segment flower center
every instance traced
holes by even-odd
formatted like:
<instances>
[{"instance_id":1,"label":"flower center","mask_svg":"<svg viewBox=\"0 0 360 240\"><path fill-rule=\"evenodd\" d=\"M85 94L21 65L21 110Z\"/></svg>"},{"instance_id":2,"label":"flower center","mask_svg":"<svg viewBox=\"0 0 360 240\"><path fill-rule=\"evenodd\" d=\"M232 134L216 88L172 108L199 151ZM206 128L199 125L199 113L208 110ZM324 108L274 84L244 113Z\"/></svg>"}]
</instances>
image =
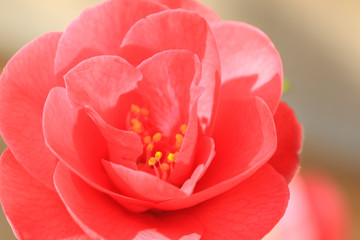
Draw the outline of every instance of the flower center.
<instances>
[{"instance_id":1,"label":"flower center","mask_svg":"<svg viewBox=\"0 0 360 240\"><path fill-rule=\"evenodd\" d=\"M177 156L183 141L185 133L187 129L187 124L182 124L178 129L180 130L173 136L165 136L153 127L149 120L149 116L150 112L145 108L142 108L134 104L132 104L127 116L127 129L137 134L141 137L143 145L143 153L137 160L137 169L150 172L162 179L166 181L174 170Z\"/></svg>"}]
</instances>

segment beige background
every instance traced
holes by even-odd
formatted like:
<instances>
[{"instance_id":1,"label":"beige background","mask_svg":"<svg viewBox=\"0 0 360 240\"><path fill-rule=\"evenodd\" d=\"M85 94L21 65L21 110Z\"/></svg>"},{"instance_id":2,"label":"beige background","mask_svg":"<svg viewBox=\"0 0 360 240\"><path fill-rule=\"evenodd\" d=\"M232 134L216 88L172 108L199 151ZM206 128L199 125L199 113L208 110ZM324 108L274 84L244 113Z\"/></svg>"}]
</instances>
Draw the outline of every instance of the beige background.
<instances>
[{"instance_id":1,"label":"beige background","mask_svg":"<svg viewBox=\"0 0 360 240\"><path fill-rule=\"evenodd\" d=\"M283 60L285 75L291 80L291 90L282 97L293 107L305 130L305 138L302 156L302 171L308 171L316 169L331 175L342 189L348 199L353 221L352 230L356 235L355 239L360 239L359 229L360 207L359 185L360 181L360 73L360 2L355 0L304 0L300 1L274 0L222 0L203 0L207 5L212 7L224 19L244 21L260 28L269 35L278 49ZM91 0L80 0L76 1L64 0L47 1L43 0L0 0L0 66L4 65L11 55L27 42L44 32L64 30L67 24L78 15L81 9L101 1ZM0 239L14 239L6 219L1 214L0 221ZM1 145L1 152L5 146Z\"/></svg>"}]
</instances>

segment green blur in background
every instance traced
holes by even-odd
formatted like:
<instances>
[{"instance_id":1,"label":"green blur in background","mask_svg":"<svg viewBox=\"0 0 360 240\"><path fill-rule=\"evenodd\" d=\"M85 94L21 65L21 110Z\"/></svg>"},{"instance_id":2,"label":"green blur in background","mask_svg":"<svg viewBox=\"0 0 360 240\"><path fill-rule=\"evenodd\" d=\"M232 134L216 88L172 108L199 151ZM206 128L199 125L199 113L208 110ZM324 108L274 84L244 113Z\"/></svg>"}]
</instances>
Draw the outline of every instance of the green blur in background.
<instances>
[{"instance_id":1,"label":"green blur in background","mask_svg":"<svg viewBox=\"0 0 360 240\"><path fill-rule=\"evenodd\" d=\"M283 98L294 110L304 129L304 143L301 158L302 172L317 170L326 173L336 180L349 202L349 207L352 218L352 228L356 239L360 239L360 193L359 189L360 175L360 64L360 1L345 0L339 1L319 0L315 1L309 0L296 1L276 0L271 1L263 0L256 1L250 0L202 0L202 2L217 12L223 20L243 21L258 27L270 37L279 51L283 61L285 75L290 81L290 89L284 94ZM8 60L17 50L40 34L51 31L63 31L69 23L73 19L84 9L102 1L94 0L80 0L76 1L64 0L47 1L43 0L14 0L10 1L0 0L0 69L4 66ZM0 219L0 239L15 239L10 227L2 213ZM5 150L5 144L0 140L0 151Z\"/></svg>"}]
</instances>

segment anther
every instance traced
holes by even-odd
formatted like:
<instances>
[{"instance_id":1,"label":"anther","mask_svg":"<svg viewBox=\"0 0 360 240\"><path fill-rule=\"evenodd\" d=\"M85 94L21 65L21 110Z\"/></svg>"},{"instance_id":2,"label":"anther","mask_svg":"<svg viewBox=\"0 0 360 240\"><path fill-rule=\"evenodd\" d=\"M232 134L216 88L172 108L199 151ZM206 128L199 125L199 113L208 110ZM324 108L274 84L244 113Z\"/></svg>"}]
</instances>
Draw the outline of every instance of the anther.
<instances>
[{"instance_id":1,"label":"anther","mask_svg":"<svg viewBox=\"0 0 360 240\"><path fill-rule=\"evenodd\" d=\"M176 140L175 147L179 149L181 147L184 137L184 136L180 134L176 134L175 136Z\"/></svg>"},{"instance_id":2,"label":"anther","mask_svg":"<svg viewBox=\"0 0 360 240\"><path fill-rule=\"evenodd\" d=\"M149 111L145 108L141 108L140 113L145 116L148 116L149 115Z\"/></svg>"},{"instance_id":3,"label":"anther","mask_svg":"<svg viewBox=\"0 0 360 240\"><path fill-rule=\"evenodd\" d=\"M131 122L133 126L132 125L132 130L136 133L141 133L142 131L142 126L141 122L137 119L133 118L132 120L131 118Z\"/></svg>"},{"instance_id":4,"label":"anther","mask_svg":"<svg viewBox=\"0 0 360 240\"><path fill-rule=\"evenodd\" d=\"M140 112L140 107L134 104L132 104L131 107L131 111L136 115L138 115Z\"/></svg>"},{"instance_id":5,"label":"anther","mask_svg":"<svg viewBox=\"0 0 360 240\"><path fill-rule=\"evenodd\" d=\"M168 171L170 167L169 166L167 163L162 163L161 166L161 170L164 172Z\"/></svg>"},{"instance_id":6,"label":"anther","mask_svg":"<svg viewBox=\"0 0 360 240\"><path fill-rule=\"evenodd\" d=\"M156 161L160 161L160 160L162 156L162 152L159 152L159 151L155 153L155 157Z\"/></svg>"},{"instance_id":7,"label":"anther","mask_svg":"<svg viewBox=\"0 0 360 240\"><path fill-rule=\"evenodd\" d=\"M167 158L169 163L175 162L176 160L175 155L173 153L169 153Z\"/></svg>"},{"instance_id":8,"label":"anther","mask_svg":"<svg viewBox=\"0 0 360 240\"><path fill-rule=\"evenodd\" d=\"M155 165L157 161L156 161L155 157L151 157L148 161L148 165L150 166L154 166Z\"/></svg>"},{"instance_id":9,"label":"anther","mask_svg":"<svg viewBox=\"0 0 360 240\"><path fill-rule=\"evenodd\" d=\"M183 135L185 135L185 133L187 129L187 125L186 124L182 124L180 127L180 130Z\"/></svg>"},{"instance_id":10,"label":"anther","mask_svg":"<svg viewBox=\"0 0 360 240\"><path fill-rule=\"evenodd\" d=\"M178 134L175 135L175 147L174 144L174 139L172 139L170 145L166 142L168 138L167 136L163 136L161 132L154 132L150 122L148 116L150 113L148 109L140 107L135 104L130 104L130 111L128 112L126 125L128 130L139 135L142 139L143 144L144 154L138 158L136 163L139 170L147 171L151 169L157 177L167 181L169 176L174 170L176 164L178 152L182 145L187 128L187 124L181 124L177 130Z\"/></svg>"},{"instance_id":11,"label":"anther","mask_svg":"<svg viewBox=\"0 0 360 240\"><path fill-rule=\"evenodd\" d=\"M146 136L143 138L144 144L148 144L151 143L151 137L150 136Z\"/></svg>"},{"instance_id":12,"label":"anther","mask_svg":"<svg viewBox=\"0 0 360 240\"><path fill-rule=\"evenodd\" d=\"M153 138L152 138L154 142L159 142L161 140L162 136L162 134L160 133L155 133L157 134L153 135Z\"/></svg>"},{"instance_id":13,"label":"anther","mask_svg":"<svg viewBox=\"0 0 360 240\"><path fill-rule=\"evenodd\" d=\"M148 152L152 152L154 147L155 146L151 143L147 145L146 150Z\"/></svg>"}]
</instances>

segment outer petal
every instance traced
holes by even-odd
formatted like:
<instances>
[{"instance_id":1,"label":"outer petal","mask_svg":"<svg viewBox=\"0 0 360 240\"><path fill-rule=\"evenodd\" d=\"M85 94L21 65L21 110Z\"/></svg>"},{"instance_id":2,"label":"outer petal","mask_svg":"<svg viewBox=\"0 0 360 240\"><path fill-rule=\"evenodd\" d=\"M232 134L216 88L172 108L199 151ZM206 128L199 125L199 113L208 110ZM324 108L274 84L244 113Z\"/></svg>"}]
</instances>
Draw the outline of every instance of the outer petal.
<instances>
[{"instance_id":1,"label":"outer petal","mask_svg":"<svg viewBox=\"0 0 360 240\"><path fill-rule=\"evenodd\" d=\"M216 124L214 130L213 137L215 144L216 155L212 163L202 179L199 183L197 190L203 189L214 186L219 183L235 178L240 178L245 179L267 162L273 154L276 148L276 133L272 115L264 101L259 98L237 100L223 99L220 104Z\"/></svg>"},{"instance_id":2,"label":"outer petal","mask_svg":"<svg viewBox=\"0 0 360 240\"><path fill-rule=\"evenodd\" d=\"M121 207L110 198L92 188L76 176L71 174L64 166L59 164L55 174L55 185L62 199L70 213L82 229L90 236L94 238L119 239L119 235L124 239L186 239L187 236L190 239L199 239L202 233L201 225L194 219L190 216L178 213L168 214L163 213L153 214L149 213L135 214L128 212Z\"/></svg>"},{"instance_id":3,"label":"outer petal","mask_svg":"<svg viewBox=\"0 0 360 240\"><path fill-rule=\"evenodd\" d=\"M198 114L201 120L203 129L210 125L211 130L212 121L211 116L217 105L220 81L219 77L220 73L220 66L219 55L214 37L206 21L197 14L178 9L180 10L169 10L148 16L147 18L139 21L132 27L124 38L119 54L134 64L138 64L142 61L158 52L171 49L179 49L188 50L198 55L202 65L202 73L199 85L206 90L199 99Z\"/></svg>"},{"instance_id":4,"label":"outer petal","mask_svg":"<svg viewBox=\"0 0 360 240\"><path fill-rule=\"evenodd\" d=\"M154 2L145 0L110 0L95 6L86 10L67 27L60 41L55 61L55 72L61 76L78 63L87 58L99 55L111 54L115 54L125 34L134 23L140 19L145 17L150 14L164 10L165 7Z\"/></svg>"},{"instance_id":5,"label":"outer petal","mask_svg":"<svg viewBox=\"0 0 360 240\"><path fill-rule=\"evenodd\" d=\"M249 240L256 239L260 239L273 228L283 215L286 209L289 197L289 193L287 184L281 176L269 166L266 165L248 179L231 190L215 198L211 199L200 205L189 209L189 213L201 221L204 227L204 234L202 239L206 240L215 239L245 239Z\"/></svg>"},{"instance_id":6,"label":"outer petal","mask_svg":"<svg viewBox=\"0 0 360 240\"><path fill-rule=\"evenodd\" d=\"M255 85L258 79L258 75L253 75L242 77L235 78L231 80L227 81L221 85L221 96L225 98L235 98L233 99L241 98L245 98L253 96L259 96L265 101L272 112L275 112L280 100L279 96L281 95L281 89L280 85L282 80L277 73L273 78L259 88L254 89L254 85Z\"/></svg>"},{"instance_id":7,"label":"outer petal","mask_svg":"<svg viewBox=\"0 0 360 240\"><path fill-rule=\"evenodd\" d=\"M15 157L25 168L30 174L48 186L53 188L52 177L56 164L56 158L48 149L45 145L42 128L42 111L47 95L51 88L55 86L55 78L53 72L53 66L56 49L61 33L50 33L42 36L29 43L18 52L8 63L4 69L0 81L0 131L3 138L6 143L12 150Z\"/></svg>"},{"instance_id":8,"label":"outer petal","mask_svg":"<svg viewBox=\"0 0 360 240\"><path fill-rule=\"evenodd\" d=\"M71 237L82 237L82 239L89 239L71 218L56 192L52 191L43 184L35 179L16 161L11 152L7 149L3 153L1 157L0 170L0 199L4 212L10 223L17 238L22 239L61 239Z\"/></svg>"},{"instance_id":9,"label":"outer petal","mask_svg":"<svg viewBox=\"0 0 360 240\"><path fill-rule=\"evenodd\" d=\"M250 76L255 78L244 78L243 87L235 87L239 89L245 88L250 91L254 95L264 98L273 113L274 113L279 102L282 93L283 79L283 71L281 59L271 40L262 32L258 29L250 25L244 23L223 21L212 25L212 29L219 49L222 67L222 81L223 83L233 79L237 79ZM241 91L237 97L242 97ZM241 84L241 82L236 84Z\"/></svg>"},{"instance_id":10,"label":"outer petal","mask_svg":"<svg viewBox=\"0 0 360 240\"><path fill-rule=\"evenodd\" d=\"M49 94L44 110L44 135L48 146L59 158L59 160L63 161L74 168L78 172L85 174L94 181L106 186L111 186L111 184L102 168L101 159L106 155L106 149L105 142L95 125L87 115L83 111L79 111L69 105L68 98L67 100L65 89L59 87L53 89Z\"/></svg>"},{"instance_id":11,"label":"outer petal","mask_svg":"<svg viewBox=\"0 0 360 240\"><path fill-rule=\"evenodd\" d=\"M163 4L167 5L168 7L173 9L180 8L192 11L194 11L204 18L210 23L220 21L220 17L212 10L202 4L201 3L194 0L154 0L156 1Z\"/></svg>"},{"instance_id":12,"label":"outer petal","mask_svg":"<svg viewBox=\"0 0 360 240\"><path fill-rule=\"evenodd\" d=\"M280 174L284 176L289 183L296 172L298 168L299 162L299 156L298 154L300 150L302 142L302 132L300 123L297 120L295 115L293 111L287 104L282 102L279 106L274 116L275 125L276 125L278 143L277 148L275 153L269 162Z\"/></svg>"},{"instance_id":13,"label":"outer petal","mask_svg":"<svg viewBox=\"0 0 360 240\"><path fill-rule=\"evenodd\" d=\"M79 111L72 107L68 101L66 94L66 90L62 88L54 88L49 95L44 110L44 133L47 144L52 151L58 156L59 160L69 167L75 173L83 179L89 184L99 190L108 194L131 210L136 211L143 211L147 209L152 205L148 202L126 197L116 193L116 188L111 182L102 166L101 159L106 157L106 148L105 141L93 121L83 111Z\"/></svg>"}]
</instances>

